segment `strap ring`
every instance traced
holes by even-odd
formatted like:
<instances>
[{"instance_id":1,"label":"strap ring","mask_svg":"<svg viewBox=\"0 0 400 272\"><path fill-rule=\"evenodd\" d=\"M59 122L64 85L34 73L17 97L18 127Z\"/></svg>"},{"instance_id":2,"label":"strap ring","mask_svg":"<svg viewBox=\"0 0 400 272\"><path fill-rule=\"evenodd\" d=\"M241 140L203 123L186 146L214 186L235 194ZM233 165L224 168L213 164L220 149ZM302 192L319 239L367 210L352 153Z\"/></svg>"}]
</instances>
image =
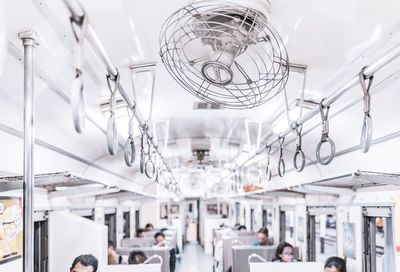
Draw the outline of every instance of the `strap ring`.
<instances>
[{"instance_id":1,"label":"strap ring","mask_svg":"<svg viewBox=\"0 0 400 272\"><path fill-rule=\"evenodd\" d=\"M145 172L145 176L146 174L147 178L152 179L155 177L156 173L156 168L154 164L151 160L152 159L148 159L145 164L144 168Z\"/></svg>"},{"instance_id":2,"label":"strap ring","mask_svg":"<svg viewBox=\"0 0 400 272\"><path fill-rule=\"evenodd\" d=\"M304 170L305 164L305 156L304 152L300 149L297 149L294 155L293 160L293 164L298 173ZM297 164L297 159L300 155L301 161L300 165Z\"/></svg>"},{"instance_id":3,"label":"strap ring","mask_svg":"<svg viewBox=\"0 0 400 272\"><path fill-rule=\"evenodd\" d=\"M75 129L78 133L82 132L85 126L86 112L86 98L81 78L79 74L77 74L77 77L73 79L73 81L71 87L71 106L74 124Z\"/></svg>"},{"instance_id":4,"label":"strap ring","mask_svg":"<svg viewBox=\"0 0 400 272\"><path fill-rule=\"evenodd\" d=\"M364 116L363 124L361 133L360 144L361 148L363 153L367 153L369 150L372 143L372 138L373 126L372 119L369 114Z\"/></svg>"},{"instance_id":5,"label":"strap ring","mask_svg":"<svg viewBox=\"0 0 400 272\"><path fill-rule=\"evenodd\" d=\"M322 165L326 165L330 163L333 159L335 156L335 144L331 138L327 137L325 139L321 139L321 140L318 144L316 150L316 157L318 162ZM320 153L322 145L326 142L330 145L330 153L328 156L328 157L321 158L321 154Z\"/></svg>"},{"instance_id":6,"label":"strap ring","mask_svg":"<svg viewBox=\"0 0 400 272\"><path fill-rule=\"evenodd\" d=\"M285 163L283 159L284 158L280 158L279 160L278 167L278 173L280 177L283 177L285 174Z\"/></svg>"},{"instance_id":7,"label":"strap ring","mask_svg":"<svg viewBox=\"0 0 400 272\"><path fill-rule=\"evenodd\" d=\"M115 115L112 111L111 113L108 121L107 128L107 138L108 150L111 155L115 155L117 153L118 145L118 138L116 122Z\"/></svg>"},{"instance_id":8,"label":"strap ring","mask_svg":"<svg viewBox=\"0 0 400 272\"><path fill-rule=\"evenodd\" d=\"M134 139L132 136L129 136L125 144L124 151L124 159L127 166L130 167L132 166L135 160L135 152L136 154Z\"/></svg>"}]
</instances>

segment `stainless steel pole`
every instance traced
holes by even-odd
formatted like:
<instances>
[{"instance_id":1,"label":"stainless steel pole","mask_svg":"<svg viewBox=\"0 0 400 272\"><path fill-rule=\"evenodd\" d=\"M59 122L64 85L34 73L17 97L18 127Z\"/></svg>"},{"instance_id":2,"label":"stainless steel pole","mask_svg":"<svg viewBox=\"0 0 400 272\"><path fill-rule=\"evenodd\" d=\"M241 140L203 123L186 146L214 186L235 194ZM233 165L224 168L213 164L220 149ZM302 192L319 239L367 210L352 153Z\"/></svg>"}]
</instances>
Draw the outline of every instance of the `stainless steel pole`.
<instances>
[{"instance_id":1,"label":"stainless steel pole","mask_svg":"<svg viewBox=\"0 0 400 272\"><path fill-rule=\"evenodd\" d=\"M33 169L34 125L34 70L33 66L34 52L35 47L38 45L37 38L37 34L33 31L20 32L18 36L22 40L24 48L24 154L23 175L24 179L23 192L23 211L24 215L23 222L23 235L24 239L23 244L23 272L34 272L34 230L33 221L34 203L33 199L34 191L34 174Z\"/></svg>"}]
</instances>

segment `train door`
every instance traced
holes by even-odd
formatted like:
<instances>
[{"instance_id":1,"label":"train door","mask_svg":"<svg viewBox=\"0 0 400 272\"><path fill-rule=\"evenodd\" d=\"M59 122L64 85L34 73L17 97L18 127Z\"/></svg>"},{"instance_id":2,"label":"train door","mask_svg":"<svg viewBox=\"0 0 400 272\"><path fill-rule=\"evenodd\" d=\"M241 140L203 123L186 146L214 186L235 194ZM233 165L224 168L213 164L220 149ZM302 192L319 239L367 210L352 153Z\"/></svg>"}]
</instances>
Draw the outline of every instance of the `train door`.
<instances>
[{"instance_id":1,"label":"train door","mask_svg":"<svg viewBox=\"0 0 400 272\"><path fill-rule=\"evenodd\" d=\"M272 217L273 207L271 206L263 206L262 211L262 226L267 228L271 234L273 233L272 226L272 222L273 218Z\"/></svg>"},{"instance_id":2,"label":"train door","mask_svg":"<svg viewBox=\"0 0 400 272\"><path fill-rule=\"evenodd\" d=\"M108 226L108 240L112 242L115 246L116 244L116 209L114 208L106 208L105 211L105 225Z\"/></svg>"},{"instance_id":3,"label":"train door","mask_svg":"<svg viewBox=\"0 0 400 272\"><path fill-rule=\"evenodd\" d=\"M279 218L280 234L279 239L280 243L285 242L287 242L291 244L295 244L294 228L295 226L295 214L294 207L289 207L281 206L280 209Z\"/></svg>"},{"instance_id":4,"label":"train door","mask_svg":"<svg viewBox=\"0 0 400 272\"><path fill-rule=\"evenodd\" d=\"M186 241L189 242L194 241L198 241L199 235L199 200L195 199L196 200L191 200L186 202L186 217L185 215L186 221Z\"/></svg>"},{"instance_id":5,"label":"train door","mask_svg":"<svg viewBox=\"0 0 400 272\"><path fill-rule=\"evenodd\" d=\"M394 242L393 228L392 207L363 207L363 220L364 224L363 239L363 261L364 271L369 272L390 272L394 271Z\"/></svg>"},{"instance_id":6,"label":"train door","mask_svg":"<svg viewBox=\"0 0 400 272\"><path fill-rule=\"evenodd\" d=\"M322 262L328 258L328 257L337 255L337 240L336 217L336 208L332 206L327 206L323 207L308 207L307 233L308 243L308 253L307 259L310 261L318 261Z\"/></svg>"}]
</instances>

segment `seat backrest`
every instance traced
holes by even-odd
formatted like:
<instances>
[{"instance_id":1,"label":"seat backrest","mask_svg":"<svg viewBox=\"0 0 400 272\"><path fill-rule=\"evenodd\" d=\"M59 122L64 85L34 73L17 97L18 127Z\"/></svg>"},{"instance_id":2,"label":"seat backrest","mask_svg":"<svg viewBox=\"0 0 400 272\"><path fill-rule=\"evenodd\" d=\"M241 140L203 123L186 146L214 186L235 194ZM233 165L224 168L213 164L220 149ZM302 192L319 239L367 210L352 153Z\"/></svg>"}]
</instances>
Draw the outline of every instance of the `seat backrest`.
<instances>
[{"instance_id":1,"label":"seat backrest","mask_svg":"<svg viewBox=\"0 0 400 272\"><path fill-rule=\"evenodd\" d=\"M141 251L143 251L146 255L148 257L155 255L159 255L163 260L163 262L161 272L170 272L170 249L166 247L129 247L125 248L117 248L116 250L117 254L125 256L129 256L129 253L134 250Z\"/></svg>"},{"instance_id":2,"label":"seat backrest","mask_svg":"<svg viewBox=\"0 0 400 272\"><path fill-rule=\"evenodd\" d=\"M248 257L252 254L256 254L262 257L268 261L271 261L274 255L276 250L276 246L233 246L232 249L232 257L233 259L232 272L249 272L250 270L248 261Z\"/></svg>"},{"instance_id":3,"label":"seat backrest","mask_svg":"<svg viewBox=\"0 0 400 272\"><path fill-rule=\"evenodd\" d=\"M320 272L324 270L324 265L323 263L311 262L293 262L289 263L277 262L255 262L249 264L250 270L250 272L258 272L273 271L296 272L302 271L313 272Z\"/></svg>"},{"instance_id":4,"label":"seat backrest","mask_svg":"<svg viewBox=\"0 0 400 272\"><path fill-rule=\"evenodd\" d=\"M137 265L115 265L101 266L98 268L98 272L160 272L162 271L161 266L161 264L139 264Z\"/></svg>"},{"instance_id":5,"label":"seat backrest","mask_svg":"<svg viewBox=\"0 0 400 272\"><path fill-rule=\"evenodd\" d=\"M125 248L126 247L131 247L135 246L144 247L149 247L153 245L154 243L154 238L149 238L143 237L145 238L132 238L122 239L121 242L121 247Z\"/></svg>"},{"instance_id":6,"label":"seat backrest","mask_svg":"<svg viewBox=\"0 0 400 272\"><path fill-rule=\"evenodd\" d=\"M233 266L232 257L232 246L236 243L232 243L236 240L240 244L248 245L257 240L257 238L254 233L253 235L248 236L228 237L224 237L223 240L223 272L227 272L229 268Z\"/></svg>"},{"instance_id":7,"label":"seat backrest","mask_svg":"<svg viewBox=\"0 0 400 272\"><path fill-rule=\"evenodd\" d=\"M269 262L271 262L275 255L276 250L277 246L232 246L232 255L233 261L232 272L249 272L250 270L248 258L251 254L256 254L260 256ZM298 259L299 248L294 246L295 255L295 259ZM304 270L299 270L302 271Z\"/></svg>"}]
</instances>

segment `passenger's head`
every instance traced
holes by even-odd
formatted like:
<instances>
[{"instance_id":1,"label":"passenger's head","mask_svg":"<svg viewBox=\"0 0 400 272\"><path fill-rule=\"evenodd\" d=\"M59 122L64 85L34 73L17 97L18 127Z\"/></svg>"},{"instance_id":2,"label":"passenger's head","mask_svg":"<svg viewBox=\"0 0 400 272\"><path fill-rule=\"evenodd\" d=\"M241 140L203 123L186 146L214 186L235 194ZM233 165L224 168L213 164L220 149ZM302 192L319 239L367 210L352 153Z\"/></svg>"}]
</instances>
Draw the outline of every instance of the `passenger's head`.
<instances>
[{"instance_id":1,"label":"passenger's head","mask_svg":"<svg viewBox=\"0 0 400 272\"><path fill-rule=\"evenodd\" d=\"M165 235L161 232L157 232L154 236L155 242L156 244L160 244L164 242L165 242Z\"/></svg>"},{"instance_id":2,"label":"passenger's head","mask_svg":"<svg viewBox=\"0 0 400 272\"><path fill-rule=\"evenodd\" d=\"M113 242L109 240L108 243L108 248L114 250L115 248L115 246Z\"/></svg>"},{"instance_id":3,"label":"passenger's head","mask_svg":"<svg viewBox=\"0 0 400 272\"><path fill-rule=\"evenodd\" d=\"M139 229L136 229L136 234L134 235L138 238L142 238L146 235L144 235L145 230L141 228L137 228Z\"/></svg>"},{"instance_id":4,"label":"passenger's head","mask_svg":"<svg viewBox=\"0 0 400 272\"><path fill-rule=\"evenodd\" d=\"M292 245L286 242L279 244L276 250L274 259L283 262L290 262L294 261L295 255L294 249Z\"/></svg>"},{"instance_id":5,"label":"passenger's head","mask_svg":"<svg viewBox=\"0 0 400 272\"><path fill-rule=\"evenodd\" d=\"M246 231L247 229L245 225L241 225L238 227L238 231Z\"/></svg>"},{"instance_id":6,"label":"passenger's head","mask_svg":"<svg viewBox=\"0 0 400 272\"><path fill-rule=\"evenodd\" d=\"M135 250L131 252L130 252L128 260L129 265L130 264L139 264L144 263L147 258L147 257L143 251Z\"/></svg>"},{"instance_id":7,"label":"passenger's head","mask_svg":"<svg viewBox=\"0 0 400 272\"><path fill-rule=\"evenodd\" d=\"M145 226L145 231L147 232L155 230L154 229L154 228L153 224L149 223L148 222Z\"/></svg>"},{"instance_id":8,"label":"passenger's head","mask_svg":"<svg viewBox=\"0 0 400 272\"><path fill-rule=\"evenodd\" d=\"M90 255L81 255L75 258L71 266L70 271L71 272L96 272L98 267L98 261L93 255L89 254Z\"/></svg>"},{"instance_id":9,"label":"passenger's head","mask_svg":"<svg viewBox=\"0 0 400 272\"><path fill-rule=\"evenodd\" d=\"M326 261L324 267L324 272L347 272L346 266L346 262L341 258L334 256L333 257L329 257Z\"/></svg>"},{"instance_id":10,"label":"passenger's head","mask_svg":"<svg viewBox=\"0 0 400 272\"><path fill-rule=\"evenodd\" d=\"M261 246L262 245L268 245L268 229L266 228L263 228L259 229L257 236L258 238L258 240Z\"/></svg>"}]
</instances>

